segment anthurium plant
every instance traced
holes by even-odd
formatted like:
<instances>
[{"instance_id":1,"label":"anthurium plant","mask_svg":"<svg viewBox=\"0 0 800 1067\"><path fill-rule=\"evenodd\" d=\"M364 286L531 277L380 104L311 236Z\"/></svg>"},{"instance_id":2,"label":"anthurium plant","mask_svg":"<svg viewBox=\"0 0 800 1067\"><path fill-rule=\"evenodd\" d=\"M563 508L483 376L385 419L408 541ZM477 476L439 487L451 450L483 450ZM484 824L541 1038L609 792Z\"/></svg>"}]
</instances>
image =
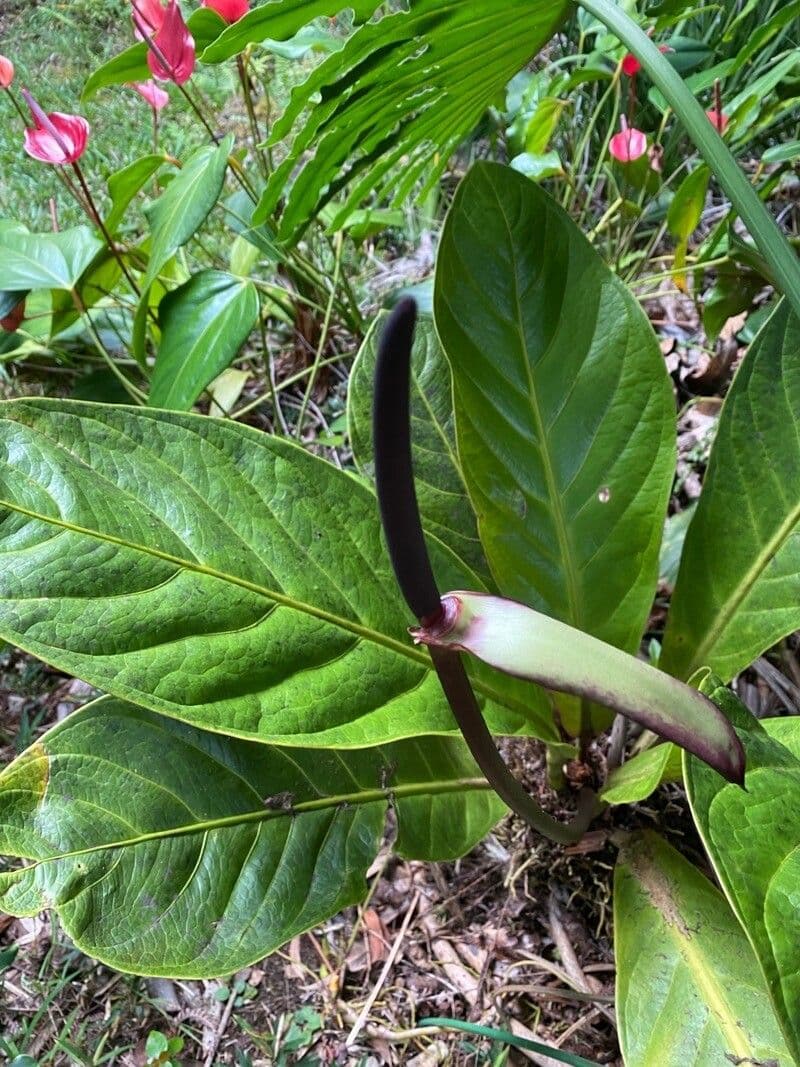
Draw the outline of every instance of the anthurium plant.
<instances>
[{"instance_id":1,"label":"anthurium plant","mask_svg":"<svg viewBox=\"0 0 800 1067\"><path fill-rule=\"evenodd\" d=\"M659 550L675 467L675 402L657 339L636 298L558 202L518 167L478 161L461 180L441 232L430 310L407 298L369 324L349 382L347 418L355 469L342 469L302 446L303 418L325 345L321 342L294 438L283 432L277 396L271 434L229 419L190 412L254 332L294 311L255 265L275 263L309 305L362 329L361 310L338 286L344 233L360 224L365 196L384 210L433 189L452 152L489 105L572 13L563 0L415 0L378 18L376 0L351 0L351 34L310 72L272 129L262 130L252 106L249 154L219 131L192 79L198 66L230 62L251 106L253 53L261 42L288 42L315 18L339 14L340 1L207 2L185 20L178 0L132 0L134 44L90 76L85 96L130 84L153 115L154 151L109 178L104 200L81 162L92 132L83 116L50 109L15 83L13 60L0 60L0 85L21 120L20 142L34 159L52 167L86 215L86 225L43 235L0 221L0 304L8 358L20 359L81 325L124 393L125 404L35 397L0 404L0 637L97 688L98 698L47 732L0 773L0 905L15 916L53 909L77 947L116 968L138 974L203 977L231 974L362 897L392 809L397 854L431 862L465 855L510 809L559 843L576 842L591 825L615 831L615 806L643 799L666 777L682 778L708 862L702 871L653 832L620 835L614 902L620 1042L627 1065L800 1064L800 791L800 720L755 721L726 683L798 626L800 331L800 263L728 150L722 100L704 109L670 63L670 54L610 0L581 0L582 16L619 38L618 78L649 78L705 158L698 188L716 180L747 229L779 298L754 340L725 401L702 495L687 533L659 662L638 657L658 579ZM547 813L503 762L496 737L530 738L582 760L586 773L571 823ZM229 269L187 270L182 251L219 207L237 247ZM158 114L177 100L193 115L208 141L179 161L159 149ZM631 168L646 156L646 135L628 122L608 140L611 160ZM333 238L333 281L307 256L310 232ZM171 173L146 206L147 234L131 237L130 212L166 167ZM684 235L693 200L686 192L671 214L675 232ZM31 305L46 309L48 338L25 325ZM107 342L111 318L126 339L124 359ZM640 754L623 761L630 732L639 731ZM611 747L593 744L613 724Z\"/></svg>"}]
</instances>

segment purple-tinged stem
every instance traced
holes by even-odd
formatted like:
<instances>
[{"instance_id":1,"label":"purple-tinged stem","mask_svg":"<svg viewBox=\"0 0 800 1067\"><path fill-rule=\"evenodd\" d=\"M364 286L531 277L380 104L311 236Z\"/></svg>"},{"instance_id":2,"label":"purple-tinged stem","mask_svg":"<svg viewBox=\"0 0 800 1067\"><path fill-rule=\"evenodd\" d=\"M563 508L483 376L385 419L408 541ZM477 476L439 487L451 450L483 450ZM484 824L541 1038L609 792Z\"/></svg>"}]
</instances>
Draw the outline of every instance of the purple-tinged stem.
<instances>
[{"instance_id":1,"label":"purple-tinged stem","mask_svg":"<svg viewBox=\"0 0 800 1067\"><path fill-rule=\"evenodd\" d=\"M398 302L383 331L376 365L373 416L373 432L376 484L383 528L396 578L410 609L425 627L435 628L443 623L444 611L426 547L415 491L411 451L409 397L411 356L416 318L416 303L408 298ZM485 777L505 803L539 832L559 843L577 842L601 807L594 793L587 789L581 794L578 813L572 823L565 825L545 813L508 770L487 727L458 652L433 646L430 650L433 665L465 742Z\"/></svg>"}]
</instances>

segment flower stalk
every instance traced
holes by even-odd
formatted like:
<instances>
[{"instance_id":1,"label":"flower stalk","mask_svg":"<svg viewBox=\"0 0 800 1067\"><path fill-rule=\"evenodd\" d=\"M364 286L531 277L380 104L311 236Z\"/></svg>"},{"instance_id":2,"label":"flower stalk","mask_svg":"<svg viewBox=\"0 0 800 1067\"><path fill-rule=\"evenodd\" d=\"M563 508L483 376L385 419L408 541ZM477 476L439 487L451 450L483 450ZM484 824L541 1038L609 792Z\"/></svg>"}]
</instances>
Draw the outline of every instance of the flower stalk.
<instances>
[{"instance_id":1,"label":"flower stalk","mask_svg":"<svg viewBox=\"0 0 800 1067\"><path fill-rule=\"evenodd\" d=\"M417 309L413 298L399 301L386 324L379 348L375 379L373 418L376 484L383 528L396 578L408 605L424 628L443 622L443 608L424 539L414 484L411 450L409 399L410 365ZM546 814L510 772L499 753L484 720L458 651L442 647L430 648L433 665L460 730L478 766L502 800L536 830L560 844L578 841L602 806L591 789L581 791L578 813L570 824L564 824Z\"/></svg>"}]
</instances>

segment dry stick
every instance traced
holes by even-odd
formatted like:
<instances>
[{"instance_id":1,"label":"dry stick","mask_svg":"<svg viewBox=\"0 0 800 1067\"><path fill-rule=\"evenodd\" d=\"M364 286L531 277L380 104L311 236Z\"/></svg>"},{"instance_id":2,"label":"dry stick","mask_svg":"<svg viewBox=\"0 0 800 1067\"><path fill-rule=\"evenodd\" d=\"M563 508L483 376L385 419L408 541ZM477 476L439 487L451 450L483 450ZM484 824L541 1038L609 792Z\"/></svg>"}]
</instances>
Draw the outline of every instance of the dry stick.
<instances>
[{"instance_id":1,"label":"dry stick","mask_svg":"<svg viewBox=\"0 0 800 1067\"><path fill-rule=\"evenodd\" d=\"M411 355L416 317L416 302L407 297L398 303L387 322L380 342L375 375L373 418L373 435L376 483L382 524L395 576L408 606L424 627L433 624L442 614L441 600L426 545L416 496L411 453L409 395ZM486 779L505 803L534 828L557 843L568 844L579 840L601 807L592 790L582 790L578 811L571 824L564 824L545 813L511 773L497 749L482 714L459 653L430 646L431 659L463 738Z\"/></svg>"},{"instance_id":2,"label":"dry stick","mask_svg":"<svg viewBox=\"0 0 800 1067\"><path fill-rule=\"evenodd\" d=\"M390 971L400 950L403 941L420 899L420 892L418 889L413 898L397 936L394 941L378 979L350 1031L345 1042L346 1047L351 1046L364 1025L372 1007L388 977Z\"/></svg>"},{"instance_id":3,"label":"dry stick","mask_svg":"<svg viewBox=\"0 0 800 1067\"><path fill-rule=\"evenodd\" d=\"M216 1030L208 1053L204 1062L204 1067L213 1067L214 1062L218 1048L230 1020L237 994L234 984L231 990L222 1015Z\"/></svg>"},{"instance_id":4,"label":"dry stick","mask_svg":"<svg viewBox=\"0 0 800 1067\"><path fill-rule=\"evenodd\" d=\"M302 405L297 421L296 434L298 441L302 441L302 431L307 410L317 378L319 367L329 335L330 325L340 274L343 243L343 236L340 231L337 237L334 271L329 299L323 323L323 327L312 367L312 372L307 383Z\"/></svg>"}]
</instances>

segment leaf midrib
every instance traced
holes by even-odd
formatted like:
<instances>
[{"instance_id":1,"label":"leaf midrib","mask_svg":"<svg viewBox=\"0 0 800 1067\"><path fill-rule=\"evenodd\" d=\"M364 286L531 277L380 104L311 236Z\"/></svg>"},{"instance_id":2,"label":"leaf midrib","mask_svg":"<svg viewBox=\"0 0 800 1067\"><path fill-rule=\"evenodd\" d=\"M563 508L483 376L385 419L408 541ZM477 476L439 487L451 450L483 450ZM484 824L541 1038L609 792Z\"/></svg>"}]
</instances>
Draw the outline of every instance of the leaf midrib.
<instances>
[{"instance_id":1,"label":"leaf midrib","mask_svg":"<svg viewBox=\"0 0 800 1067\"><path fill-rule=\"evenodd\" d=\"M565 578L570 617L567 621L581 629L582 618L579 611L580 597L576 573L573 567L573 559L562 497L559 491L550 455L547 432L539 405L536 384L533 376L531 360L523 328L523 314L519 291L514 235L502 201L497 197L497 205L508 234L508 245L512 264L513 296L517 314L516 323L528 384L530 407L540 445L540 452L548 493L552 508L551 515L556 533Z\"/></svg>"},{"instance_id":2,"label":"leaf midrib","mask_svg":"<svg viewBox=\"0 0 800 1067\"><path fill-rule=\"evenodd\" d=\"M494 791L485 778L475 777L418 782L381 788L365 789L349 793L321 797L299 802L288 807L268 807L145 833L130 838L93 845L43 858L6 873L11 876L21 876L46 864L59 862L93 853L134 847L152 841L201 834L247 825L256 825L281 819L292 819L301 815L329 809L341 809L381 802L386 803L423 796L479 791Z\"/></svg>"},{"instance_id":3,"label":"leaf midrib","mask_svg":"<svg viewBox=\"0 0 800 1067\"><path fill-rule=\"evenodd\" d=\"M277 604L313 617L416 662L427 670L432 670L432 665L428 653L371 628L242 578L194 561L189 561L156 548L139 544L114 535L80 526L57 517L45 515L0 497L0 507L67 531L108 543L170 563L182 569L229 583L254 593ZM525 703L497 693L493 687L476 678L472 678L471 682L475 690L504 707L526 713Z\"/></svg>"}]
</instances>

